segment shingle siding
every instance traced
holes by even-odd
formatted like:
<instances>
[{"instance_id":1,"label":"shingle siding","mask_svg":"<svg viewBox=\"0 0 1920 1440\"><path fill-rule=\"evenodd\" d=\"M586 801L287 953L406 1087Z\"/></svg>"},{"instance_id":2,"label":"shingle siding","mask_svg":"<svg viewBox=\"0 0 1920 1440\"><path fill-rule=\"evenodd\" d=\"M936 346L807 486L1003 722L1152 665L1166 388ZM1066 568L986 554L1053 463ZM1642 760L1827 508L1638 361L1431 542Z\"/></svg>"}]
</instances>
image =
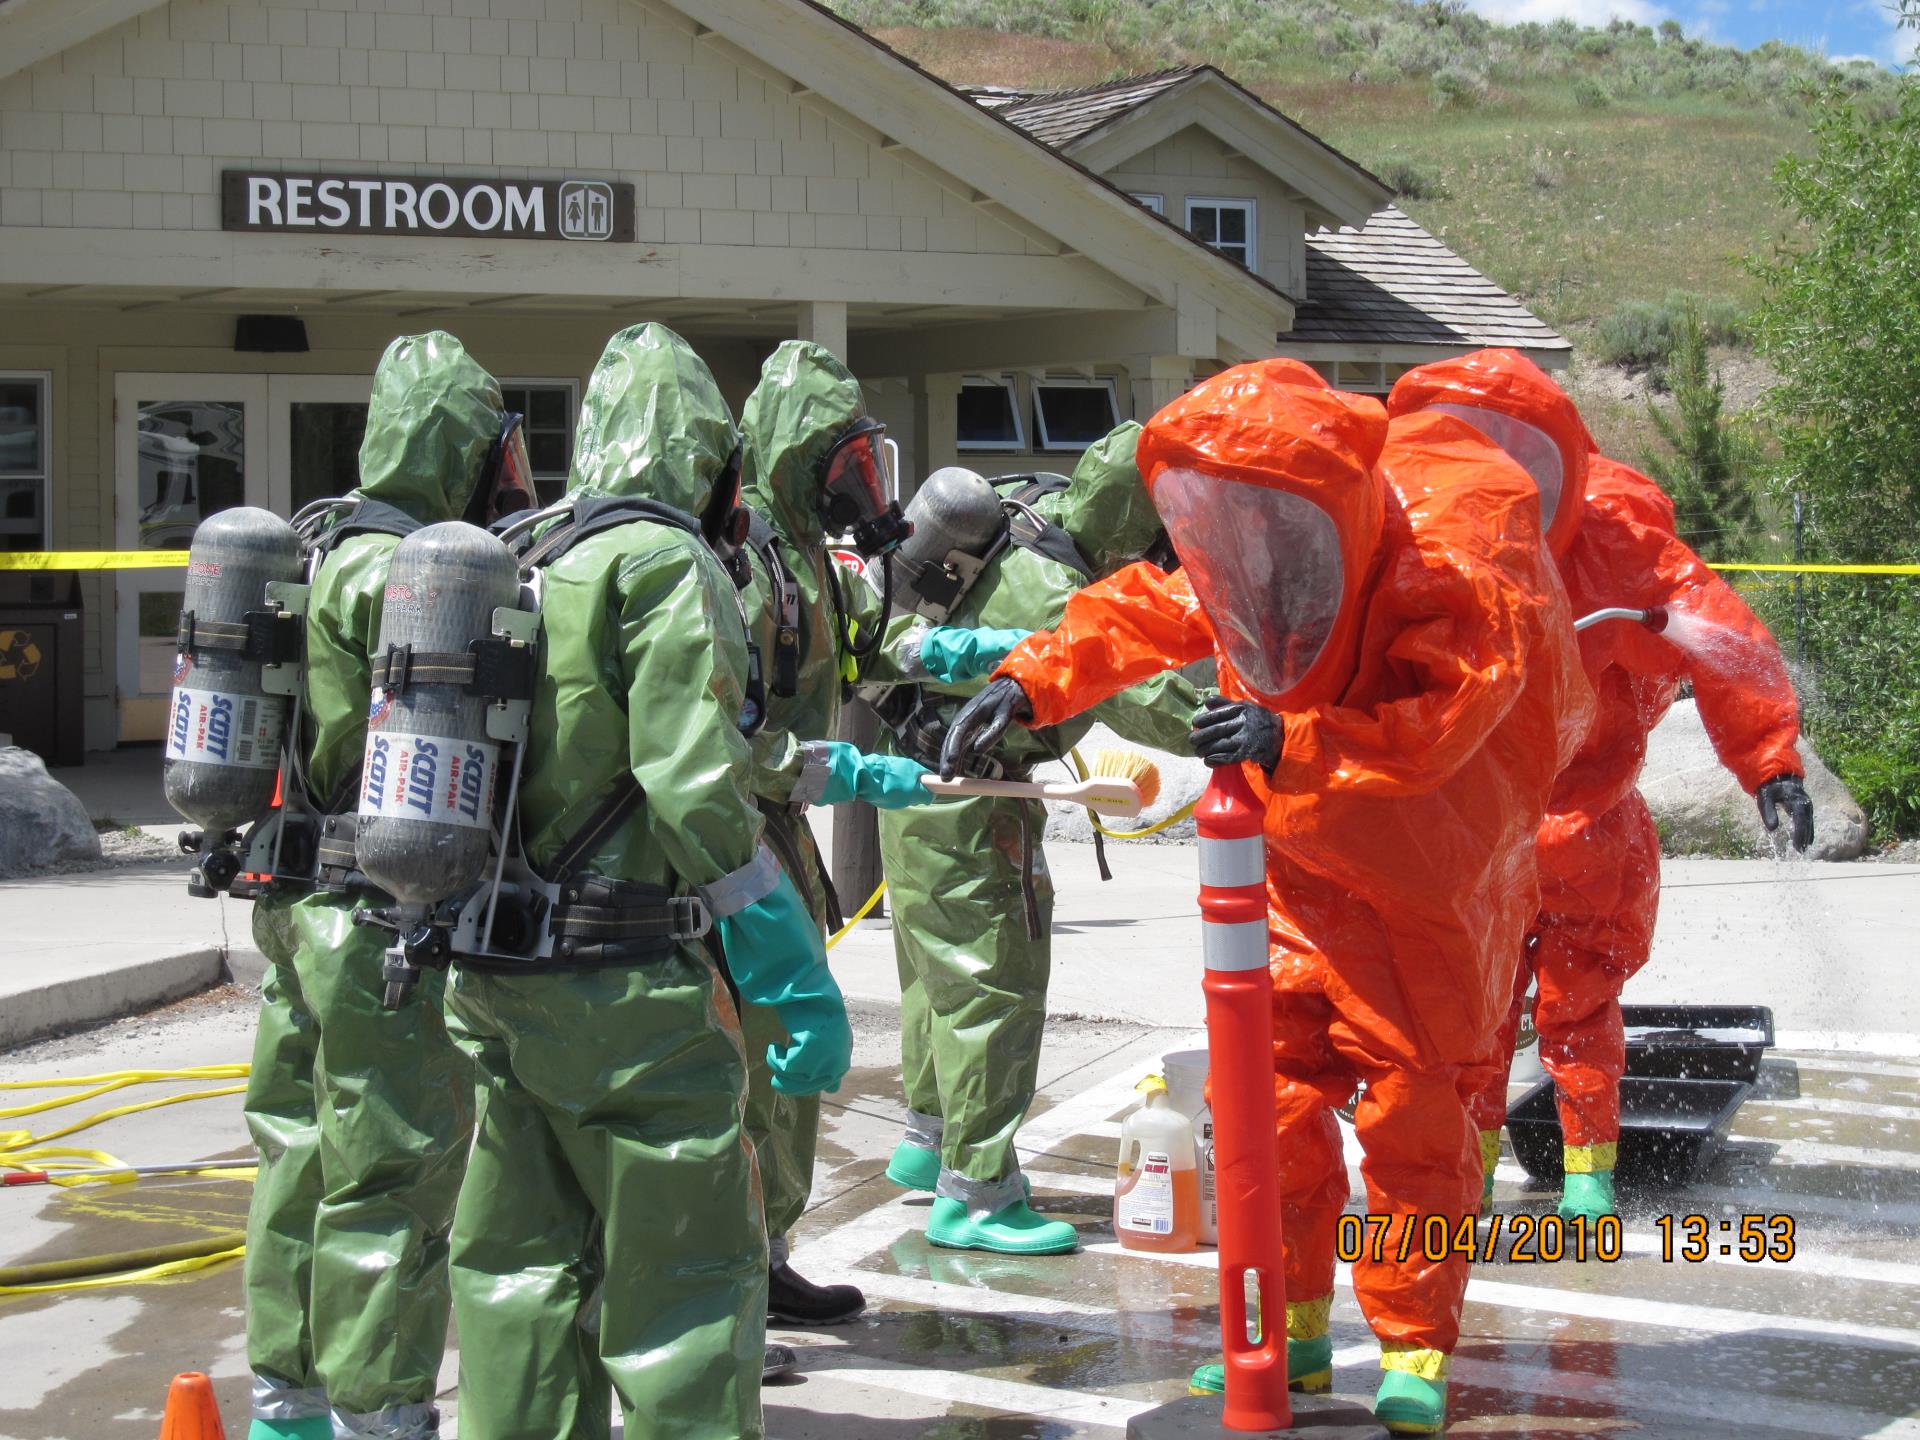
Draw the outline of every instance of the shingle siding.
<instances>
[{"instance_id":1,"label":"shingle siding","mask_svg":"<svg viewBox=\"0 0 1920 1440\"><path fill-rule=\"evenodd\" d=\"M413 13L393 0L176 1L0 82L0 224L218 229L217 170L249 163L323 172L578 171L633 182L642 201L638 238L647 242L1021 253L1031 248L1023 234L963 203L946 206L940 185L837 123L825 110L696 40L678 13L630 0L444 0L448 14Z\"/></svg>"}]
</instances>

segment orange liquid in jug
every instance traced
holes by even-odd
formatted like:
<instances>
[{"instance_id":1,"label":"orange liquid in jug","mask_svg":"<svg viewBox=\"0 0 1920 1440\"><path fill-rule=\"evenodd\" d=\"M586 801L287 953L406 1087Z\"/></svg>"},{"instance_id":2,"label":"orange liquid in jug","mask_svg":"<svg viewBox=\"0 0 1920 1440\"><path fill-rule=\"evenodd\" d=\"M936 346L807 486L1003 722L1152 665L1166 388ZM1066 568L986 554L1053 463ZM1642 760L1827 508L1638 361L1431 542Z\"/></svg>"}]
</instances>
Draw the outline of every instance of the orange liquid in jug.
<instances>
[{"instance_id":1,"label":"orange liquid in jug","mask_svg":"<svg viewBox=\"0 0 1920 1440\"><path fill-rule=\"evenodd\" d=\"M1192 1252L1198 1245L1200 1214L1200 1189L1198 1170L1193 1168L1174 1169L1170 1172L1172 1199L1170 1232L1163 1234L1123 1225L1121 1221L1123 1203L1144 1177L1132 1166L1121 1164L1116 1179L1114 1227L1119 1243L1126 1249L1166 1253Z\"/></svg>"}]
</instances>

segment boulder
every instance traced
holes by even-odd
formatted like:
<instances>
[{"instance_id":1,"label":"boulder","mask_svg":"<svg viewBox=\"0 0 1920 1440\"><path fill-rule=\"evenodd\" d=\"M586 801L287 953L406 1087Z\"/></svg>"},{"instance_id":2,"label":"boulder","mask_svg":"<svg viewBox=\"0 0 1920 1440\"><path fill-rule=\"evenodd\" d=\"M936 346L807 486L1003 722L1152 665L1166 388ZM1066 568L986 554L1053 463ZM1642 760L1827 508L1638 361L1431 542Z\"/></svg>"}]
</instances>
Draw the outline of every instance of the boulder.
<instances>
[{"instance_id":1,"label":"boulder","mask_svg":"<svg viewBox=\"0 0 1920 1440\"><path fill-rule=\"evenodd\" d=\"M1714 754L1693 699L1677 702L1650 737L1647 762L1639 785L1660 827L1665 850L1675 854L1768 855L1774 851L1755 804ZM1815 812L1815 839L1809 859L1837 861L1857 859L1866 849L1869 825L1859 805L1803 738L1799 750Z\"/></svg>"},{"instance_id":2,"label":"boulder","mask_svg":"<svg viewBox=\"0 0 1920 1440\"><path fill-rule=\"evenodd\" d=\"M0 878L9 878L51 867L97 861L101 858L100 842L87 811L72 791L50 776L42 759L32 752L13 746L0 748Z\"/></svg>"}]
</instances>

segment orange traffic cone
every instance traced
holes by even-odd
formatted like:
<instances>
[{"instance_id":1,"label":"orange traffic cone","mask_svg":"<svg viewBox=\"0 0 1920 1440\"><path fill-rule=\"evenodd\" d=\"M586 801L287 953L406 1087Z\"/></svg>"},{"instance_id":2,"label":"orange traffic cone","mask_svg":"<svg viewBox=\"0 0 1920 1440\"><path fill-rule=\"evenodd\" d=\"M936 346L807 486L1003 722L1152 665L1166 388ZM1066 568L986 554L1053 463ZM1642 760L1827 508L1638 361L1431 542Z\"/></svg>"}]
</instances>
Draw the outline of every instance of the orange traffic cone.
<instances>
[{"instance_id":1,"label":"orange traffic cone","mask_svg":"<svg viewBox=\"0 0 1920 1440\"><path fill-rule=\"evenodd\" d=\"M169 1389L159 1440L226 1440L210 1378L201 1372L186 1372L176 1376Z\"/></svg>"}]
</instances>

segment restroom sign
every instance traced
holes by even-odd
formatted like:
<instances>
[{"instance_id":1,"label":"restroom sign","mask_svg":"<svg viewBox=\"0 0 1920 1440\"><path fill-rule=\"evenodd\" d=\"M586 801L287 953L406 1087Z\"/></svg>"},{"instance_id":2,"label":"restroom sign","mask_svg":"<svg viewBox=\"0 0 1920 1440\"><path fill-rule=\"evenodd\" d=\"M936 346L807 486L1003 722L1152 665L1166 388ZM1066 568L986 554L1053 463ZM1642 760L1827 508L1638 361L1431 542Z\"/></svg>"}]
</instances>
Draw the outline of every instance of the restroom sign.
<instances>
[{"instance_id":1,"label":"restroom sign","mask_svg":"<svg viewBox=\"0 0 1920 1440\"><path fill-rule=\"evenodd\" d=\"M629 183L590 180L503 180L476 178L298 174L230 169L222 173L222 229L236 231L510 239L631 242L634 238L634 187Z\"/></svg>"}]
</instances>

